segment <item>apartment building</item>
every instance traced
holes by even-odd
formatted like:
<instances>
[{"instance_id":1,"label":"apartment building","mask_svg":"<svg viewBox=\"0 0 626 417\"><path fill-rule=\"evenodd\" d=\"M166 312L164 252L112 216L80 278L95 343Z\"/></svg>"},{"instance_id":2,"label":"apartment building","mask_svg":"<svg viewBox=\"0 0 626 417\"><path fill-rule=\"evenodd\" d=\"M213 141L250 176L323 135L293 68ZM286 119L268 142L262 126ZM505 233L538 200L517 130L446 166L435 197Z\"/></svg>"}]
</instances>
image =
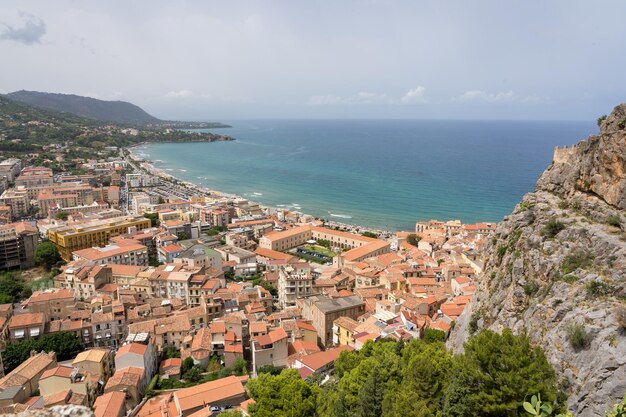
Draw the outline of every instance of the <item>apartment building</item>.
<instances>
[{"instance_id":1,"label":"apartment building","mask_svg":"<svg viewBox=\"0 0 626 417\"><path fill-rule=\"evenodd\" d=\"M313 295L313 278L310 271L297 271L292 265L285 265L279 269L278 286L278 293L279 303L281 308L294 307L298 298L307 297Z\"/></svg>"},{"instance_id":2,"label":"apartment building","mask_svg":"<svg viewBox=\"0 0 626 417\"><path fill-rule=\"evenodd\" d=\"M360 316L365 313L365 303L359 296L350 296L338 298L332 298L325 296L315 296L298 300L298 306L301 308L303 317L311 322L317 331L319 339L319 343L323 346L331 346L333 339L333 324L339 317L349 317L355 320Z\"/></svg>"},{"instance_id":3,"label":"apartment building","mask_svg":"<svg viewBox=\"0 0 626 417\"><path fill-rule=\"evenodd\" d=\"M49 290L35 291L26 302L25 307L32 313L43 313L48 320L62 320L70 318L71 314L76 308L76 303L74 297L73 291L66 289L47 289Z\"/></svg>"},{"instance_id":4,"label":"apartment building","mask_svg":"<svg viewBox=\"0 0 626 417\"><path fill-rule=\"evenodd\" d=\"M15 179L15 186L33 187L38 186L48 186L53 184L53 174L52 169L45 167L26 167L21 170L19 177Z\"/></svg>"},{"instance_id":5,"label":"apartment building","mask_svg":"<svg viewBox=\"0 0 626 417\"><path fill-rule=\"evenodd\" d=\"M78 224L63 226L58 228L50 229L48 233L48 237L57 247L62 258L67 261L72 260L72 252L86 248L106 246L111 238L123 234L128 233L131 228L134 230L142 230L150 227L151 223L149 219L139 216L132 217L124 216L101 220L96 220Z\"/></svg>"},{"instance_id":6,"label":"apartment building","mask_svg":"<svg viewBox=\"0 0 626 417\"><path fill-rule=\"evenodd\" d=\"M38 241L38 236L36 228L30 223L26 222L20 222L18 223L8 224L0 226L0 269L21 268L29 268L35 265L34 255Z\"/></svg>"},{"instance_id":7,"label":"apartment building","mask_svg":"<svg viewBox=\"0 0 626 417\"><path fill-rule=\"evenodd\" d=\"M14 182L19 175L22 169L22 160L15 158L10 158L0 162L0 177L5 176L9 182Z\"/></svg>"},{"instance_id":8,"label":"apartment building","mask_svg":"<svg viewBox=\"0 0 626 417\"><path fill-rule=\"evenodd\" d=\"M11 188L4 191L0 197L0 205L6 206L10 206L13 219L18 219L24 217L28 214L30 207L30 200L28 196L28 192L23 189Z\"/></svg>"},{"instance_id":9,"label":"apartment building","mask_svg":"<svg viewBox=\"0 0 626 417\"><path fill-rule=\"evenodd\" d=\"M89 261L99 265L114 264L137 266L147 266L149 261L148 256L148 250L146 246L139 244L130 244L120 245L108 245L104 247L95 247L74 251L72 257L74 261L80 260Z\"/></svg>"}]
</instances>

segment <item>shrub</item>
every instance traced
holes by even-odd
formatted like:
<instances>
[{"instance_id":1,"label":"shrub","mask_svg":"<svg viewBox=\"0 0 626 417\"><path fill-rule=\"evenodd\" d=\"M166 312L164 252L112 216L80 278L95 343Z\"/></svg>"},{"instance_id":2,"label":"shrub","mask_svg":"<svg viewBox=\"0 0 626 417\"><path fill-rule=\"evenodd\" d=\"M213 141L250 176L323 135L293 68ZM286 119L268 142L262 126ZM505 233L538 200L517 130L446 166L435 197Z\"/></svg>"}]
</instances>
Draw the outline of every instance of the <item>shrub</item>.
<instances>
[{"instance_id":1,"label":"shrub","mask_svg":"<svg viewBox=\"0 0 626 417\"><path fill-rule=\"evenodd\" d=\"M566 330L568 339L571 345L575 349L581 349L587 347L590 341L590 338L585 329L584 325L580 324L576 324L572 323L567 326Z\"/></svg>"},{"instance_id":2,"label":"shrub","mask_svg":"<svg viewBox=\"0 0 626 417\"><path fill-rule=\"evenodd\" d=\"M478 329L478 321L480 320L481 316L480 312L478 311L474 311L476 312L473 312L470 318L468 325L468 330L470 334L470 335L475 333Z\"/></svg>"},{"instance_id":3,"label":"shrub","mask_svg":"<svg viewBox=\"0 0 626 417\"><path fill-rule=\"evenodd\" d=\"M601 116L597 119L597 124L600 128L602 122L607 118L607 115L606 114Z\"/></svg>"},{"instance_id":4,"label":"shrub","mask_svg":"<svg viewBox=\"0 0 626 417\"><path fill-rule=\"evenodd\" d=\"M605 282L601 281L589 281L585 286L588 293L593 296L601 296L610 294L614 291L613 287Z\"/></svg>"},{"instance_id":5,"label":"shrub","mask_svg":"<svg viewBox=\"0 0 626 417\"><path fill-rule=\"evenodd\" d=\"M608 216L607 223L611 226L621 228L621 219L619 215L615 214Z\"/></svg>"},{"instance_id":6,"label":"shrub","mask_svg":"<svg viewBox=\"0 0 626 417\"><path fill-rule=\"evenodd\" d=\"M565 229L565 225L561 222L553 218L548 221L548 222L541 231L542 236L545 236L549 238L554 238L558 233L564 229Z\"/></svg>"},{"instance_id":7,"label":"shrub","mask_svg":"<svg viewBox=\"0 0 626 417\"><path fill-rule=\"evenodd\" d=\"M535 282L529 282L523 285L524 293L528 296L530 296L538 291L539 287L539 284Z\"/></svg>"},{"instance_id":8,"label":"shrub","mask_svg":"<svg viewBox=\"0 0 626 417\"><path fill-rule=\"evenodd\" d=\"M588 268L592 265L593 261L592 255L589 252L582 251L574 253L567 256L563 259L561 267L563 273L568 274L580 268L584 269Z\"/></svg>"},{"instance_id":9,"label":"shrub","mask_svg":"<svg viewBox=\"0 0 626 417\"><path fill-rule=\"evenodd\" d=\"M501 245L497 247L497 255L500 260L501 260L506 253L508 249L507 245Z\"/></svg>"},{"instance_id":10,"label":"shrub","mask_svg":"<svg viewBox=\"0 0 626 417\"><path fill-rule=\"evenodd\" d=\"M577 281L578 279L578 277L572 274L569 274L562 277L561 280L569 284L571 284Z\"/></svg>"}]
</instances>

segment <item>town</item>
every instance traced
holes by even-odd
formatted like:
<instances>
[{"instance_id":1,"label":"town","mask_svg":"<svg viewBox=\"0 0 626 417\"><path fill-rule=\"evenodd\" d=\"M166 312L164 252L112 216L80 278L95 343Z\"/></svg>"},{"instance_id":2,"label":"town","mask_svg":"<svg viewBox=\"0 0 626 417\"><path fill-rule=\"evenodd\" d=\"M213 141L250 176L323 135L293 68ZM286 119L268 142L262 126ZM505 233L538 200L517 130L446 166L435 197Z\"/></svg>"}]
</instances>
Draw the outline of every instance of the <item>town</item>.
<instances>
[{"instance_id":1,"label":"town","mask_svg":"<svg viewBox=\"0 0 626 417\"><path fill-rule=\"evenodd\" d=\"M96 416L208 416L232 409L246 415L254 403L245 386L260 374L294 368L302 378L322 384L333 378L333 364L343 351L358 351L372 341L387 339L405 342L423 338L445 339L471 300L483 267L481 259L483 244L495 228L495 223L464 224L458 220L417 222L412 231L389 232L330 222L306 214L262 206L254 202L181 182L121 148L111 147L107 157L75 161L81 174L58 173L45 166L26 165L26 160L10 158L0 162L0 266L6 280L24 287L0 297L0 346L1 350L0 411L9 413L68 404L91 406Z\"/></svg>"}]
</instances>

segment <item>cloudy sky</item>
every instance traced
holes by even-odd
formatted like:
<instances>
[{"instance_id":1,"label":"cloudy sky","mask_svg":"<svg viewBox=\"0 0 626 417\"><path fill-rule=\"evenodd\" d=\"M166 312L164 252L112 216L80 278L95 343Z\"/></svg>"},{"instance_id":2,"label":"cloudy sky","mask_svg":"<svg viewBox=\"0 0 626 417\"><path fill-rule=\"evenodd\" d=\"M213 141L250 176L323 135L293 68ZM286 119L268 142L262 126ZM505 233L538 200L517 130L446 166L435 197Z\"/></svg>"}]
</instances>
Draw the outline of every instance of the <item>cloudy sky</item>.
<instances>
[{"instance_id":1,"label":"cloudy sky","mask_svg":"<svg viewBox=\"0 0 626 417\"><path fill-rule=\"evenodd\" d=\"M246 118L412 118L503 119L593 119L626 99L626 24L626 1L530 1L387 1L383 0L273 1L53 1L3 0L0 5L0 94L22 89L80 94L103 99L132 101L160 119L219 120Z\"/></svg>"}]
</instances>

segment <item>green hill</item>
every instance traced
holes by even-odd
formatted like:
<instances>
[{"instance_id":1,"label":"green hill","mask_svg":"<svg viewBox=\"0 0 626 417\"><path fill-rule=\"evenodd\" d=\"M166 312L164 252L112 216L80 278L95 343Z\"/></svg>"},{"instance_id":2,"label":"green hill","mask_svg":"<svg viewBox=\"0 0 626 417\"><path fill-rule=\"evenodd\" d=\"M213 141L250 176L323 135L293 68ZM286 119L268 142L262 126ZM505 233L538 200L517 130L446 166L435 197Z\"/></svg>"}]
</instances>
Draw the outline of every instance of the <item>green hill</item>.
<instances>
[{"instance_id":1,"label":"green hill","mask_svg":"<svg viewBox=\"0 0 626 417\"><path fill-rule=\"evenodd\" d=\"M77 95L50 93L21 90L6 95L11 99L25 103L33 106L72 114L104 122L127 123L135 124L156 123L160 122L160 120L152 116L139 107L131 103L122 101L106 101Z\"/></svg>"}]
</instances>

